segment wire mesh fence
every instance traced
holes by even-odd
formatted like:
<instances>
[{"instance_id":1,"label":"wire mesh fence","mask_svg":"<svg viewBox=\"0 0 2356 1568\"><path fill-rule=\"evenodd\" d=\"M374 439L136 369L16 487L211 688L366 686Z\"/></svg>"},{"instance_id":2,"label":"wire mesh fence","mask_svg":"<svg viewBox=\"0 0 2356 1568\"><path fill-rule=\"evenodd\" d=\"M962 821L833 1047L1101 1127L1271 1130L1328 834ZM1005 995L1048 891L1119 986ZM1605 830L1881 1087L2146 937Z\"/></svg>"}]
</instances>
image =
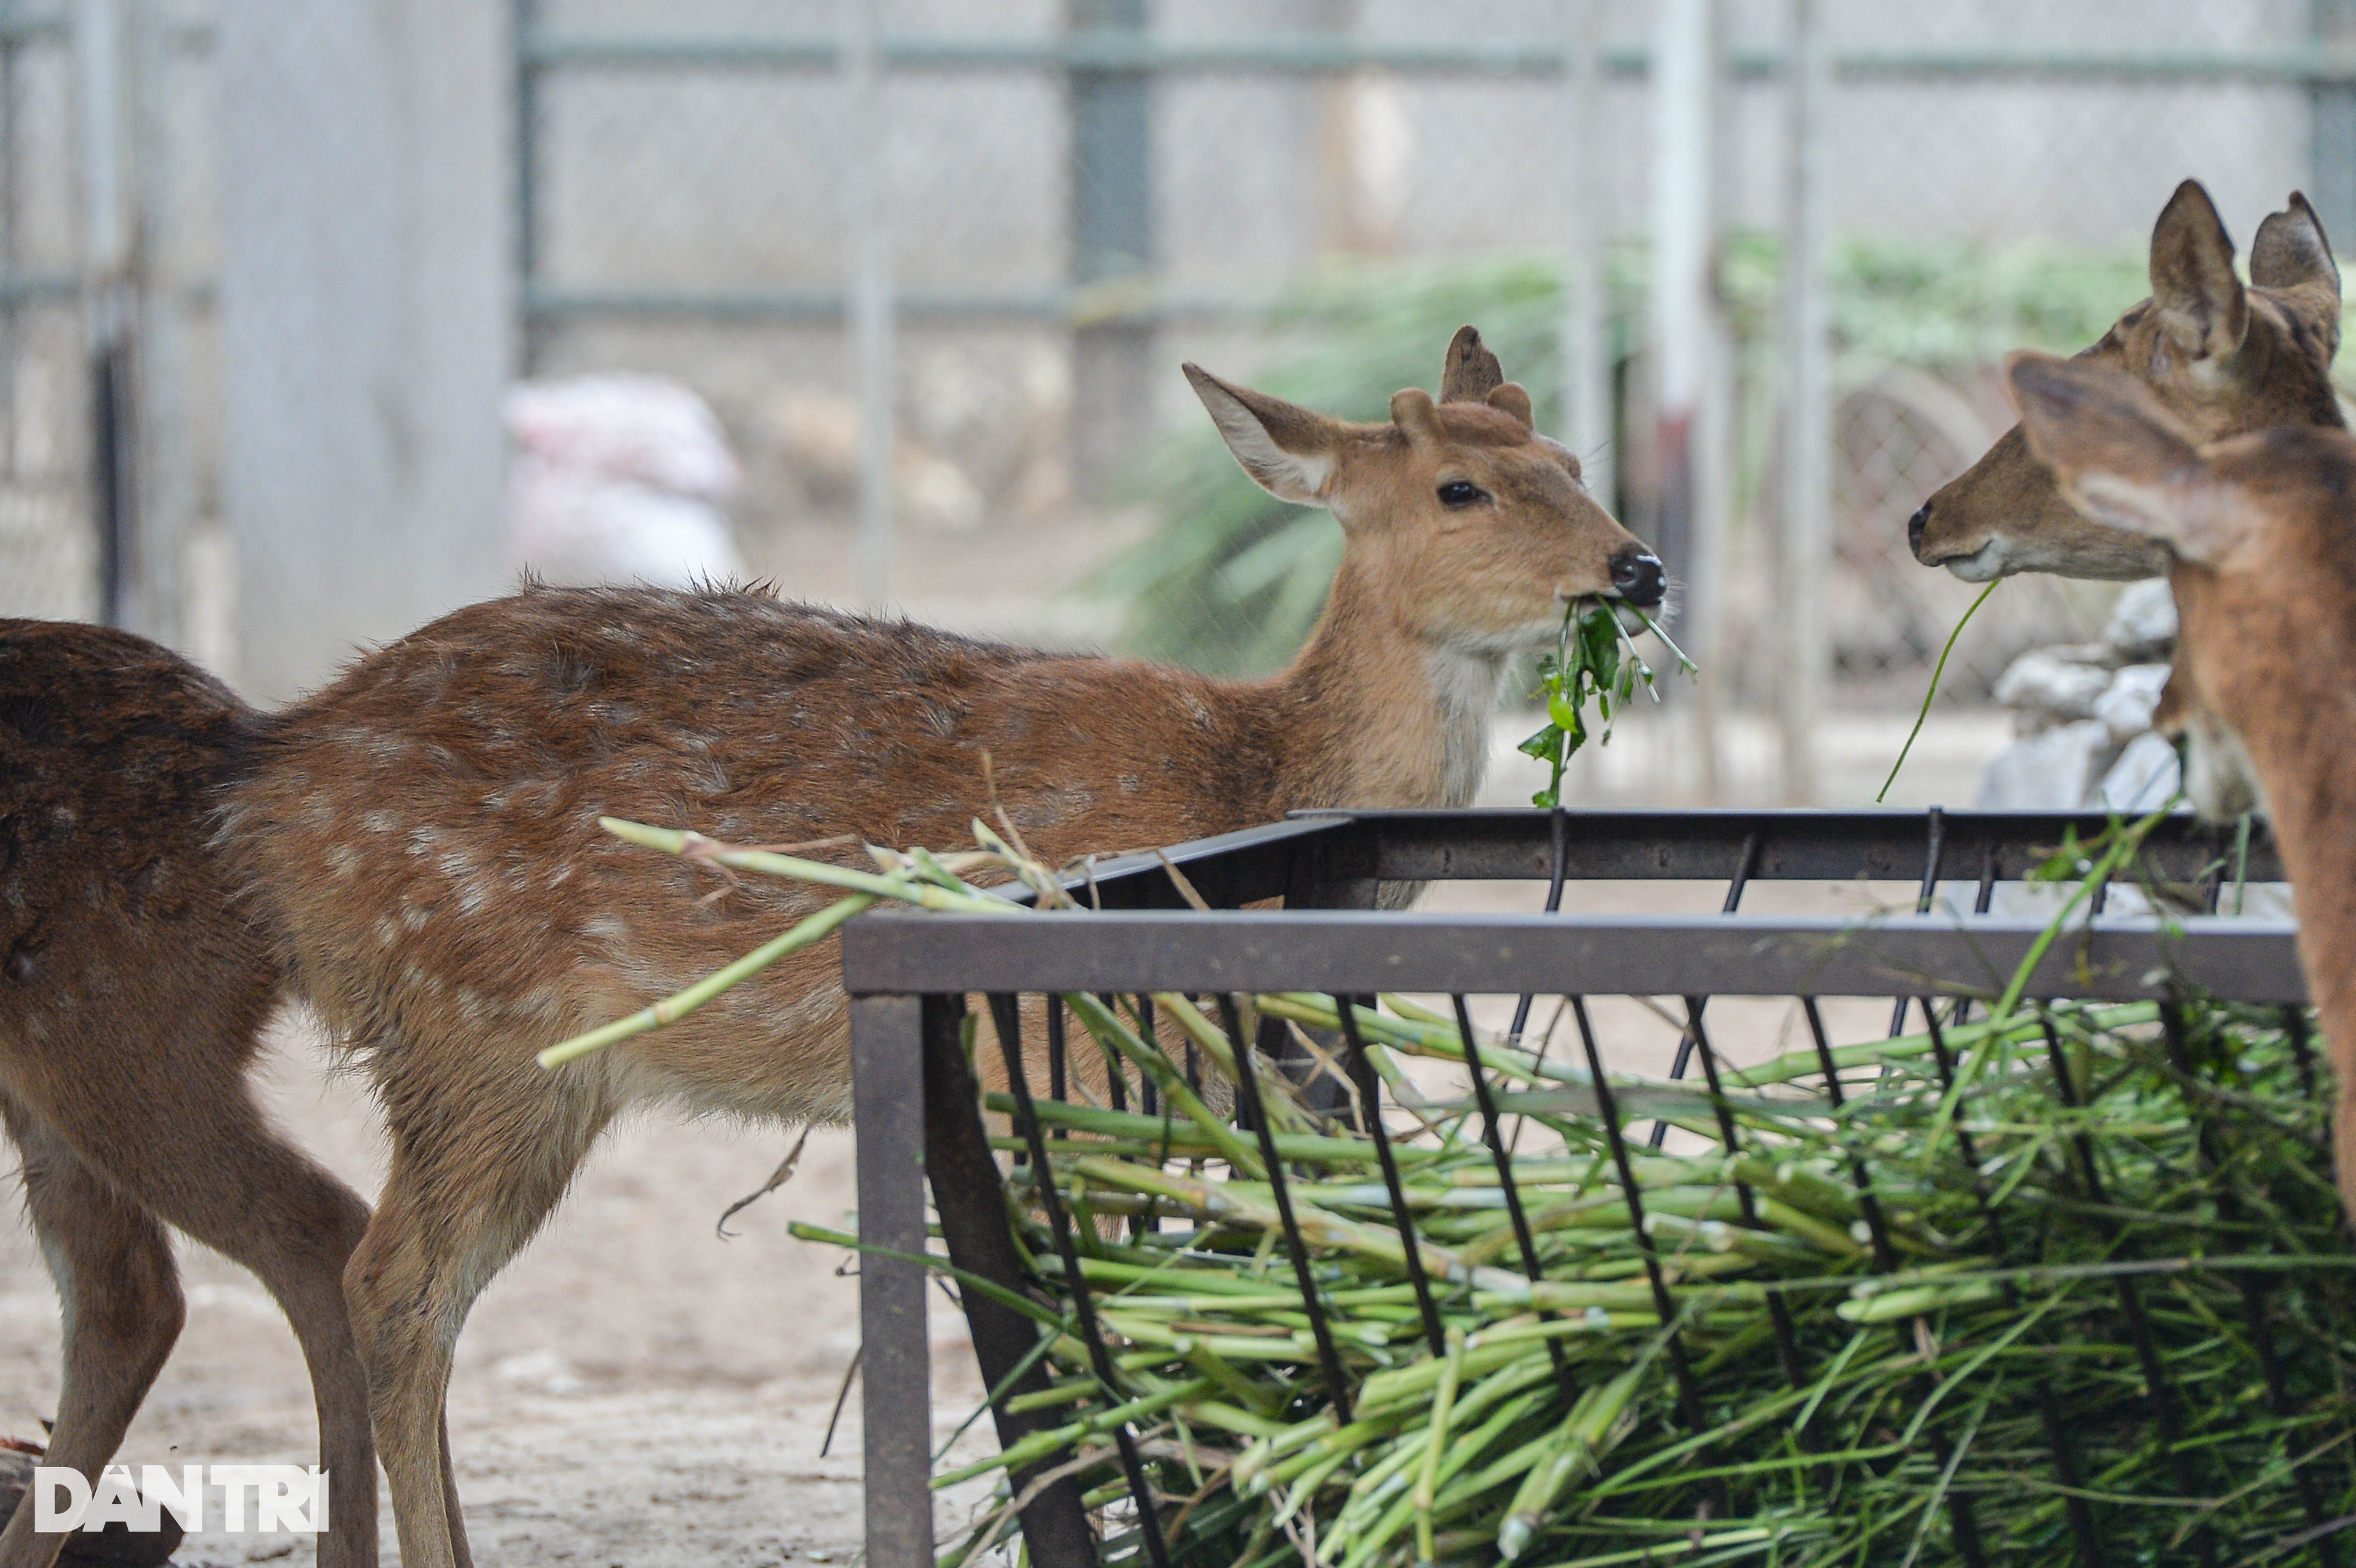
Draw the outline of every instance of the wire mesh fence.
<instances>
[{"instance_id":1,"label":"wire mesh fence","mask_svg":"<svg viewBox=\"0 0 2356 1568\"><path fill-rule=\"evenodd\" d=\"M862 478L851 179L862 161L841 44L851 18L873 23L883 71L874 187L895 333L884 453L901 544L892 598L923 606L1044 524L1150 493L1151 457L1194 415L1171 367L1181 357L1296 386L1303 400L1377 406L1387 388L1318 383L1319 356L1440 279L1470 315L1531 310L1537 352L1511 366L1569 431L1568 301L1482 300L1506 255L1553 279L1590 240L1608 244L1615 436L1576 431L1639 529L1657 527L1662 485L1649 407L1656 118L1651 57L1664 5L1634 0L1292 0L1252 6L1205 0L513 0L522 373L543 378L619 367L676 375L714 407L749 475L731 511L754 568L790 590L839 597ZM2356 220L2356 139L2336 0L2094 0L2073 6L1821 5L1835 66L1827 131L1837 353L1829 606L1842 701L1890 705L1912 695L1968 592L1911 560L1902 521L2009 421L1988 371L2004 347L2079 347L2140 292L2140 243L2176 180L2199 176L2243 237L2296 186L2316 190L2328 223ZM106 598L89 361L95 71L79 12L19 4L0 10L6 493L0 495L0 603L15 611L95 615ZM219 205L208 7L195 0L109 0L127 39L161 38L117 62L132 129L142 538L166 607L146 619L188 642L206 617L187 541L217 539L209 257ZM1710 163L1731 432L1725 513L1684 575L1710 579L1735 701L1772 699L1779 556L1774 434L1783 418L1775 272L1789 208L1788 4L1716 0L1720 81ZM1112 635L1187 594L1205 603L1193 642L1154 649L1209 664L1281 652L1244 624L1277 599L1312 604L1330 544L1301 529L1296 556L1256 558L1261 598L1224 602L1221 573L1269 531L1253 519L1173 574L1126 570L1155 603L1112 594L1079 632ZM2025 581L2001 594L1959 649L1954 695L1976 701L2020 647L2090 633L2104 592ZM1062 586L1087 576L1115 534L1084 531L1040 567ZM1341 280L1355 311L1271 314Z\"/></svg>"},{"instance_id":2,"label":"wire mesh fence","mask_svg":"<svg viewBox=\"0 0 2356 1568\"><path fill-rule=\"evenodd\" d=\"M1264 307L1343 269L1375 295L1511 252L1552 270L1580 234L1601 230L1620 251L1613 309L1622 400L1618 501L1641 528L1658 502L1645 430L1646 245L1654 143L1644 57L1656 7L1535 3L1426 7L1339 0L1243 8L1170 0L1154 6L882 7L888 69L885 215L899 313L900 519L927 551L944 525L989 535L1105 490L1117 475L1090 451L1094 426L1125 460L1190 413L1176 379L1149 370L1190 353L1249 377L1312 361L1333 327L1296 313L1271 335ZM1926 273L1918 297L1868 288L1881 314L1841 339L1831 574L1836 671L1850 703L1910 700L1971 591L1922 571L1905 549L1902 519L2009 422L1987 372L2002 347L2078 347L2136 296L2139 240L2177 178L2201 175L2244 233L2294 186L2315 183L2317 83L2293 59L2319 25L2301 4L2190 0L2162 7L1832 6L1826 20L1840 63L1832 131L1836 235L1909 253ZM835 9L541 5L527 12L535 366L552 371L598 363L625 345L687 371L755 452L747 514L765 520L849 511L849 358L842 336L841 84L832 70ZM1742 279L1728 278L1729 374L1742 384L1732 507L1706 571L1720 577L1740 699L1772 697L1774 542L1772 460L1777 370L1771 242L1745 310ZM1730 244L1784 222L1783 6L1726 5L1719 211ZM1309 529L1294 560L1254 559L1255 593L1226 603L1220 574L1272 531L1257 521L1152 583L1149 619L1197 629L1154 650L1215 665L1281 652L1252 622L1277 601L1309 603L1331 550ZM1958 649L1954 692L1978 700L2022 647L2092 634L2107 593L2045 581L2009 588ZM1608 58L1593 142L1581 144L1567 66L1598 36ZM1935 330L1972 290L2000 295L2033 256L2048 276L1979 310L1969 332ZM1092 107L1108 86L1140 92L1146 109L1127 122ZM1552 361L1508 367L1546 393L1563 373ZM1105 379L1105 356L1148 355L1148 370ZM1106 254L1103 232L1124 234L1135 253ZM1172 595L1211 602L1174 614Z\"/></svg>"}]
</instances>

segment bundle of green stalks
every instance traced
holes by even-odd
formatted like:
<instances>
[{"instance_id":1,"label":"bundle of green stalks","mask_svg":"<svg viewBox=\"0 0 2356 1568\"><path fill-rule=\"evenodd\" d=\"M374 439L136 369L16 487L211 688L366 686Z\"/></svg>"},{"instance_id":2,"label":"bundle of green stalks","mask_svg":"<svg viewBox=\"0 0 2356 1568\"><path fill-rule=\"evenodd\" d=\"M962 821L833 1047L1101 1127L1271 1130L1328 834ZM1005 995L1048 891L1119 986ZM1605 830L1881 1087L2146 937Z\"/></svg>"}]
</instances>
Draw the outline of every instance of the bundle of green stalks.
<instances>
[{"instance_id":1,"label":"bundle of green stalks","mask_svg":"<svg viewBox=\"0 0 2356 1568\"><path fill-rule=\"evenodd\" d=\"M1699 1084L1609 1072L1582 1008L1569 1051L1525 1049L1399 997L1353 1008L1349 1023L1392 1103L1385 1135L1402 1208L1369 1127L1305 1110L1271 1070L1237 1085L1236 1043L1269 1018L1329 1041L1344 1023L1331 997L1270 993L1224 1004L1180 996L1060 1000L1141 1110L1036 1100L1048 1166L1009 1160L1009 1211L1033 1288L994 1296L1035 1319L1049 1384L1010 1402L1063 1418L992 1457L937 1475L937 1487L1043 1464L1078 1477L1115 1564L1151 1560L1133 1475L1142 1474L1168 1561L1227 1568L1506 1563L1569 1568L1634 1563L2222 1563L2313 1560L2356 1510L2356 1269L2329 1167L2327 1083L2298 1015L2207 1000L2101 1006L2022 1003L2015 988L1974 1012L1944 1005L1922 1031L1833 1046L1808 1008L1799 1050ZM877 872L843 870L617 824L649 846L842 886L852 898L1022 913L965 878L1012 873L1055 901L1051 878L992 834L978 856L879 855ZM1003 1496L942 1559L958 1564L1012 1539L1022 1498ZM1406 1071L1417 1056L1478 1072L1480 1093L1430 1100ZM1278 1162L1212 1106L1258 1099ZM1010 1157L1033 1147L1009 1096L989 1093ZM1076 1297L1086 1290L1111 1373L1100 1378ZM1043 1179L1059 1195L1077 1277L1051 1227ZM805 1239L856 1246L856 1237L798 1224Z\"/></svg>"}]
</instances>

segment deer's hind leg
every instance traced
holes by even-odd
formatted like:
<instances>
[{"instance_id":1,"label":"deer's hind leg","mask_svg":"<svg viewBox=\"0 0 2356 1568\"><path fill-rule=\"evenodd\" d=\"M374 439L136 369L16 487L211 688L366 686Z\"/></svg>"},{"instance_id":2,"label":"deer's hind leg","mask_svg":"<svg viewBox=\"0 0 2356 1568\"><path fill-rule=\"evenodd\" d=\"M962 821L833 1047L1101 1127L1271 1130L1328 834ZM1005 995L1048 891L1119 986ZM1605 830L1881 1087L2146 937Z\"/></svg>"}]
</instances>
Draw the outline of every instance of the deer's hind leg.
<instances>
[{"instance_id":1,"label":"deer's hind leg","mask_svg":"<svg viewBox=\"0 0 2356 1568\"><path fill-rule=\"evenodd\" d=\"M92 1480L118 1450L124 1434L177 1339L186 1315L175 1259L166 1229L143 1206L121 1194L82 1161L65 1138L12 1097L0 1095L0 1117L20 1154L27 1211L63 1306L63 1367L57 1418L46 1464L77 1469ZM7 1568L48 1568L69 1538L68 1532L37 1534L33 1507L21 1505L0 1534L0 1564Z\"/></svg>"},{"instance_id":2,"label":"deer's hind leg","mask_svg":"<svg viewBox=\"0 0 2356 1568\"><path fill-rule=\"evenodd\" d=\"M321 1568L372 1568L378 1560L376 1467L366 1381L354 1344L341 1276L364 1232L369 1211L357 1195L273 1132L252 1097L241 1072L219 1066L184 1080L177 1106L145 1106L150 1115L125 1115L122 1101L94 1093L59 1098L50 1114L85 1158L168 1222L251 1271L284 1310L305 1358L314 1390L322 1464L329 1477L329 1531L318 1541ZM195 1136L162 1137L158 1126L183 1126Z\"/></svg>"},{"instance_id":3,"label":"deer's hind leg","mask_svg":"<svg viewBox=\"0 0 2356 1568\"><path fill-rule=\"evenodd\" d=\"M402 1043L380 1049L373 1062L392 1141L391 1165L374 1215L346 1272L346 1289L359 1351L369 1377L378 1445L389 1483L404 1568L466 1568L471 1563L448 1453L444 1412L454 1346L475 1298L552 1212L611 1113L590 1073L549 1076L523 1051L511 1058L471 1045L431 1053Z\"/></svg>"}]
</instances>

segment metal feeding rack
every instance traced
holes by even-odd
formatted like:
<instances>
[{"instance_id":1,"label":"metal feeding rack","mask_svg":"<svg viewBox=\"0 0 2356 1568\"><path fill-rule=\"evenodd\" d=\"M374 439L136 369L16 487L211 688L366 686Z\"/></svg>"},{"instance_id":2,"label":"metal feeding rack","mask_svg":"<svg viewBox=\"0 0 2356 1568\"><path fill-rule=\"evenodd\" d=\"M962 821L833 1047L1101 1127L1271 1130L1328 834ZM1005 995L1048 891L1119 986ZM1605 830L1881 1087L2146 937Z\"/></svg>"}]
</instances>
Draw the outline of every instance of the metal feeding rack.
<instances>
[{"instance_id":1,"label":"metal feeding rack","mask_svg":"<svg viewBox=\"0 0 2356 1568\"><path fill-rule=\"evenodd\" d=\"M941 913L872 913L845 928L842 971L851 1003L860 1225L867 1558L870 1568L931 1568L935 1554L926 1269L889 1256L927 1250L926 1180L951 1264L1012 1292L1028 1286L961 1036L969 996L987 997L1032 1164L1047 1160L1024 1071L1022 997L1170 992L1220 998L1272 991L1328 993L1341 1002L1396 992L1466 997L1519 997L1517 1031L1534 997L1677 997L1685 1009L1674 1076L1699 1064L1715 1093L1719 1068L1703 1017L1711 997L1795 997L1806 1008L1834 1105L1841 1091L1815 1003L1821 997L1890 998L1894 1036L1912 1006L1936 1029L1930 998L1988 997L2026 960L2048 922L1988 914L1996 888L2025 879L2073 834L2082 842L2110 826L2099 816L1931 812L1328 812L1100 865L1076 891L1103 912L1048 912L1020 920ZM2029 1000L2169 1001L2189 986L2217 998L2278 1007L2304 1053L2306 990L2287 920L2104 918L2097 889L2091 923L2047 949L2021 994ZM2265 833L2236 840L2184 818L2164 821L2143 843L2143 869L2211 912L2228 884L2283 878ZM1745 891L1763 881L1833 883L1861 880L1915 886L1914 912L1874 918L1743 914ZM1566 882L1610 880L1722 883L1721 914L1558 913ZM1547 912L1467 913L1377 910L1381 884L1466 880L1545 883ZM1029 1557L1043 1568L1093 1568L1099 1552L1074 1481L1042 1486L1020 1514ZM962 1298L984 1384L996 1389L1034 1349L1038 1328L1022 1315L969 1288ZM1380 1087L1352 1029L1336 1052L1354 1082L1323 1086L1362 1127L1379 1128ZM1253 1051L1236 1040L1240 1110L1255 1093L1249 1064L1283 1071L1284 1026L1264 1024ZM1630 1115L1613 1108L1593 1031L1582 1029L1605 1125L1625 1180ZM1050 1003L1044 1034L1050 1093L1066 1093L1062 1007ZM1326 1381L1338 1405L1348 1392L1312 1291L1303 1287ZM1053 1420L1001 1404L993 1409L1001 1446ZM1076 1305L1079 1334L1106 1371L1107 1347L1081 1291ZM2083 1503L2070 1512L2086 1562L2100 1561ZM1159 1527L1141 1520L1144 1561L1164 1568ZM1047 1216L1068 1255L1073 1218L1050 1202ZM1285 1234L1297 1269L1307 1257L1288 1206ZM1266 1160L1281 1208L1284 1180L1271 1145ZM1942 885L1974 913L1933 905ZM1045 1384L1036 1366L1003 1399ZM2055 1462L2071 1485L2067 1445L2056 1430ZM1171 867L1211 909L1191 907ZM1018 1495L1049 1463L1013 1477ZM1119 1434L1136 1489L1134 1445ZM1967 1520L1955 1537L1974 1563ZM1215 1009L1238 1032L1233 1004Z\"/></svg>"}]
</instances>

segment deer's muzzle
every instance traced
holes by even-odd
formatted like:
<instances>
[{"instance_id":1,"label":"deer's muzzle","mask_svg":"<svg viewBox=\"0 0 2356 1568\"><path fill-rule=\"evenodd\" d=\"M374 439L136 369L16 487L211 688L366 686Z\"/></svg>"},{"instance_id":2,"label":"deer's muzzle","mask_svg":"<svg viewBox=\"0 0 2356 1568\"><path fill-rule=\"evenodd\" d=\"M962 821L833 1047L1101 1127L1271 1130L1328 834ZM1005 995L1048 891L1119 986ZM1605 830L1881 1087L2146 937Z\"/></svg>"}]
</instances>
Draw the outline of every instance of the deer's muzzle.
<instances>
[{"instance_id":1,"label":"deer's muzzle","mask_svg":"<svg viewBox=\"0 0 2356 1568\"><path fill-rule=\"evenodd\" d=\"M1615 591L1626 601L1641 607L1650 608L1661 603L1665 592L1665 571L1660 560L1651 553L1630 548L1615 553L1610 562L1612 582Z\"/></svg>"}]
</instances>

